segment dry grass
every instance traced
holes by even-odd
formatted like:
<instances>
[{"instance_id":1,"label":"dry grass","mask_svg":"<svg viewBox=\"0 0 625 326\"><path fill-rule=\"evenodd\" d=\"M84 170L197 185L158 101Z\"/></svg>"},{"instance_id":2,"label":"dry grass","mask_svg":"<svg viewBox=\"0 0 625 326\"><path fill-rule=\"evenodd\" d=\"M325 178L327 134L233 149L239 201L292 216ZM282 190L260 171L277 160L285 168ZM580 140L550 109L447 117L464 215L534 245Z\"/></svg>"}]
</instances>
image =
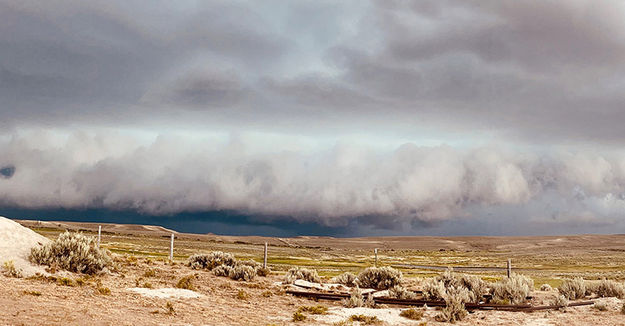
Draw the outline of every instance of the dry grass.
<instances>
[{"instance_id":1,"label":"dry grass","mask_svg":"<svg viewBox=\"0 0 625 326\"><path fill-rule=\"evenodd\" d=\"M352 322L358 322L362 325L378 325L382 324L382 321L375 316L357 315L353 315L349 317L349 321Z\"/></svg>"},{"instance_id":2,"label":"dry grass","mask_svg":"<svg viewBox=\"0 0 625 326\"><path fill-rule=\"evenodd\" d=\"M409 309L403 310L402 310L400 314L402 317L413 320L420 320L424 315L424 310L412 308Z\"/></svg>"},{"instance_id":3,"label":"dry grass","mask_svg":"<svg viewBox=\"0 0 625 326\"><path fill-rule=\"evenodd\" d=\"M195 290L195 287L193 283L194 277L193 275L187 275L189 276L182 277L176 284L176 288L178 288L190 290Z\"/></svg>"},{"instance_id":4,"label":"dry grass","mask_svg":"<svg viewBox=\"0 0 625 326\"><path fill-rule=\"evenodd\" d=\"M316 270L312 269L302 268L293 268L288 270L284 278L284 283L290 284L294 282L295 280L300 279L311 282L320 283L321 279L318 274Z\"/></svg>"}]
</instances>

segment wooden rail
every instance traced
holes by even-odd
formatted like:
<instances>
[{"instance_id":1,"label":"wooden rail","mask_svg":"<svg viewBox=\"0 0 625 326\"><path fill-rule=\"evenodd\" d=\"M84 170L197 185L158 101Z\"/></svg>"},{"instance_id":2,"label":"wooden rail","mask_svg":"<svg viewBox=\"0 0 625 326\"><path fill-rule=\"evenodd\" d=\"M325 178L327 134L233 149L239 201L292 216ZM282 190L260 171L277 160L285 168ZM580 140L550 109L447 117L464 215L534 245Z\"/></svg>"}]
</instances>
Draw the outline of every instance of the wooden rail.
<instances>
[{"instance_id":1,"label":"wooden rail","mask_svg":"<svg viewBox=\"0 0 625 326\"><path fill-rule=\"evenodd\" d=\"M534 306L527 304L508 305L506 304L480 303L465 303L465 308L468 310L492 310L515 311L524 311L528 312L541 310L558 309L563 307L556 305ZM409 306L422 306L426 305L432 307L442 307L446 306L445 301L441 300L406 299L401 299L385 297L374 297L373 299L376 304L387 304ZM292 295L326 300L337 301L344 299L349 298L351 294L341 293L324 293L303 291L291 290L287 290L286 293ZM568 305L569 307L578 306L590 305L594 303L593 301L584 301L580 302L573 302ZM362 294L366 296L368 294Z\"/></svg>"}]
</instances>

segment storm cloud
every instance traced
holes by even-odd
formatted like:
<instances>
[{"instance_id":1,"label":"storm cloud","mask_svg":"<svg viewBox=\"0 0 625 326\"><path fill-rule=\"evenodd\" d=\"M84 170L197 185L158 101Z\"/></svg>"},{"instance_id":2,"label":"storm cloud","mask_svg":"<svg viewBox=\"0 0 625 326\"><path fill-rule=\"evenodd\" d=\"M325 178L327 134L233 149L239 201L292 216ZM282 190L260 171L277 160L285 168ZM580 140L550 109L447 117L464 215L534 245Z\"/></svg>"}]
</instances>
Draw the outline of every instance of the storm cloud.
<instances>
[{"instance_id":1,"label":"storm cloud","mask_svg":"<svg viewBox=\"0 0 625 326\"><path fill-rule=\"evenodd\" d=\"M513 215L530 223L618 223L625 215L625 127L625 5L619 1L312 1L211 1L141 2L52 0L44 2L0 0L0 170L0 195L1 205L28 208L54 207L127 209L153 214L217 210L231 210L270 219L280 217L332 226L346 225L356 220L379 227L459 219L486 224L488 214Z\"/></svg>"}]
</instances>

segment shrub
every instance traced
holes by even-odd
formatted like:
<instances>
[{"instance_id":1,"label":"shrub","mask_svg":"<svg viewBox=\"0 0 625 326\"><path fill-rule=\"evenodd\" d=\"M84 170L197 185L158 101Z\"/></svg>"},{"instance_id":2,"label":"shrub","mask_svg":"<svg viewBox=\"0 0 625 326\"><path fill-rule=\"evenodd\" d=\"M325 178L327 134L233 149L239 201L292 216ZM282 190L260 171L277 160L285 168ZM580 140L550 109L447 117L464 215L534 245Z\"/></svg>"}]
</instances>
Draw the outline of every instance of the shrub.
<instances>
[{"instance_id":1,"label":"shrub","mask_svg":"<svg viewBox=\"0 0 625 326\"><path fill-rule=\"evenodd\" d=\"M248 293L241 289L238 290L236 298L240 300L245 300L249 298L249 297Z\"/></svg>"},{"instance_id":2,"label":"shrub","mask_svg":"<svg viewBox=\"0 0 625 326\"><path fill-rule=\"evenodd\" d=\"M412 300L417 298L417 294L412 291L407 290L401 286L397 285L389 289L389 297L393 298L402 299Z\"/></svg>"},{"instance_id":3,"label":"shrub","mask_svg":"<svg viewBox=\"0 0 625 326\"><path fill-rule=\"evenodd\" d=\"M381 290L388 289L392 287L397 285L401 285L402 281L402 274L401 272L390 267L384 267L379 268L375 267L371 267L367 268L359 274L355 282L359 286L365 288L371 288Z\"/></svg>"},{"instance_id":4,"label":"shrub","mask_svg":"<svg viewBox=\"0 0 625 326\"><path fill-rule=\"evenodd\" d=\"M556 307L557 305L559 310L565 311L569 304L569 301L567 297L563 295L558 295L560 296L556 296L554 302L554 304Z\"/></svg>"},{"instance_id":5,"label":"shrub","mask_svg":"<svg viewBox=\"0 0 625 326\"><path fill-rule=\"evenodd\" d=\"M238 265L231 269L230 270L228 276L229 277L234 280L240 280L249 281L253 280L253 279L256 274L256 272L254 268L250 266L242 265Z\"/></svg>"},{"instance_id":6,"label":"shrub","mask_svg":"<svg viewBox=\"0 0 625 326\"><path fill-rule=\"evenodd\" d=\"M5 271L5 275L10 276L8 277L21 278L22 276L22 270L16 268L13 261L9 260L10 261L6 261L3 263L3 267Z\"/></svg>"},{"instance_id":7,"label":"shrub","mask_svg":"<svg viewBox=\"0 0 625 326\"><path fill-rule=\"evenodd\" d=\"M476 276L465 274L455 274L452 269L449 269L442 274L441 274L435 278L426 280L423 286L423 291L425 299L432 300L437 300L444 299L444 294L446 293L446 289L450 287L461 287L466 289L469 293L469 302L480 302L485 294L487 293L487 289L486 282Z\"/></svg>"},{"instance_id":8,"label":"shrub","mask_svg":"<svg viewBox=\"0 0 625 326\"><path fill-rule=\"evenodd\" d=\"M499 282L493 283L491 288L493 300L497 302L508 302L511 304L518 304L524 302L533 287L533 280L520 274L513 274L509 278L505 278Z\"/></svg>"},{"instance_id":9,"label":"shrub","mask_svg":"<svg viewBox=\"0 0 625 326\"><path fill-rule=\"evenodd\" d=\"M67 231L63 233L54 241L42 246L32 248L29 258L30 261L41 265L56 266L72 272L90 274L94 274L102 270L111 263L112 259L106 250L98 248L93 237L86 236L81 233L71 233Z\"/></svg>"},{"instance_id":10,"label":"shrub","mask_svg":"<svg viewBox=\"0 0 625 326\"><path fill-rule=\"evenodd\" d=\"M24 290L23 292L25 295L40 296L41 296L41 292L37 291L28 291Z\"/></svg>"},{"instance_id":11,"label":"shrub","mask_svg":"<svg viewBox=\"0 0 625 326\"><path fill-rule=\"evenodd\" d=\"M371 294L365 299L360 289L356 287L356 288L352 290L349 298L342 299L342 305L348 308L363 307L375 307L375 303Z\"/></svg>"},{"instance_id":12,"label":"shrub","mask_svg":"<svg viewBox=\"0 0 625 326\"><path fill-rule=\"evenodd\" d=\"M73 287L76 285L74 281L72 279L64 277L57 279L57 284L63 286L68 286Z\"/></svg>"},{"instance_id":13,"label":"shrub","mask_svg":"<svg viewBox=\"0 0 625 326\"><path fill-rule=\"evenodd\" d=\"M171 315L175 315L175 309L172 303L168 301L167 300L166 307L166 314Z\"/></svg>"},{"instance_id":14,"label":"shrub","mask_svg":"<svg viewBox=\"0 0 625 326\"><path fill-rule=\"evenodd\" d=\"M446 290L444 283L436 278L427 278L423 283L423 288L422 292L423 292L424 299L429 300L438 300L442 299L444 294L445 294Z\"/></svg>"},{"instance_id":15,"label":"shrub","mask_svg":"<svg viewBox=\"0 0 625 326\"><path fill-rule=\"evenodd\" d=\"M250 259L251 260L241 261L237 261L235 262L235 266L248 266L254 268L255 270L261 268L262 268L262 264Z\"/></svg>"},{"instance_id":16,"label":"shrub","mask_svg":"<svg viewBox=\"0 0 625 326\"><path fill-rule=\"evenodd\" d=\"M595 293L600 297L610 297L625 298L625 288L622 283L611 280L602 279L602 280L598 282Z\"/></svg>"},{"instance_id":17,"label":"shrub","mask_svg":"<svg viewBox=\"0 0 625 326\"><path fill-rule=\"evenodd\" d=\"M289 270L286 274L284 279L284 283L290 284L294 282L295 280L300 279L311 282L320 283L321 280L316 270L312 269L302 268L296 267L298 268L293 268Z\"/></svg>"},{"instance_id":18,"label":"shrub","mask_svg":"<svg viewBox=\"0 0 625 326\"><path fill-rule=\"evenodd\" d=\"M234 268L226 265L221 265L216 267L212 270L212 271L215 276L229 277L227 276L229 276L232 271L233 273Z\"/></svg>"},{"instance_id":19,"label":"shrub","mask_svg":"<svg viewBox=\"0 0 625 326\"><path fill-rule=\"evenodd\" d=\"M219 251L215 251L208 254L197 254L190 256L188 260L188 264L191 268L196 269L206 269L211 270L217 266L224 265L234 267L237 261L232 254Z\"/></svg>"},{"instance_id":20,"label":"shrub","mask_svg":"<svg viewBox=\"0 0 625 326\"><path fill-rule=\"evenodd\" d=\"M382 321L377 318L377 316L356 315L352 315L349 319L350 322L358 322L362 325L377 325L382 323Z\"/></svg>"},{"instance_id":21,"label":"shrub","mask_svg":"<svg viewBox=\"0 0 625 326\"><path fill-rule=\"evenodd\" d=\"M333 278L331 282L333 283L342 284L349 287L353 287L357 285L355 283L356 279L356 275L352 273L348 272L346 272L342 274Z\"/></svg>"},{"instance_id":22,"label":"shrub","mask_svg":"<svg viewBox=\"0 0 625 326\"><path fill-rule=\"evenodd\" d=\"M297 322L303 321L307 319L306 315L302 314L302 313L298 311L294 313L292 317L292 321Z\"/></svg>"},{"instance_id":23,"label":"shrub","mask_svg":"<svg viewBox=\"0 0 625 326\"><path fill-rule=\"evenodd\" d=\"M155 277L156 275L156 270L152 269L149 269L145 271L143 276L146 277Z\"/></svg>"},{"instance_id":24,"label":"shrub","mask_svg":"<svg viewBox=\"0 0 625 326\"><path fill-rule=\"evenodd\" d=\"M271 274L271 272L270 268L261 267L257 269L256 272L258 276L265 277Z\"/></svg>"},{"instance_id":25,"label":"shrub","mask_svg":"<svg viewBox=\"0 0 625 326\"><path fill-rule=\"evenodd\" d=\"M594 309L600 311L607 311L608 309L606 304L601 302L595 302L593 306Z\"/></svg>"},{"instance_id":26,"label":"shrub","mask_svg":"<svg viewBox=\"0 0 625 326\"><path fill-rule=\"evenodd\" d=\"M316 305L318 306L300 306L297 311L303 313L307 313L319 315L324 314L327 312L328 308L326 306L320 305Z\"/></svg>"},{"instance_id":27,"label":"shrub","mask_svg":"<svg viewBox=\"0 0 625 326\"><path fill-rule=\"evenodd\" d=\"M551 291L553 290L551 286L548 284L542 284L540 288L540 291Z\"/></svg>"},{"instance_id":28,"label":"shrub","mask_svg":"<svg viewBox=\"0 0 625 326\"><path fill-rule=\"evenodd\" d=\"M468 313L465 308L465 304L469 299L470 295L468 290L463 287L459 287L451 286L447 288L443 298L445 301L446 305L435 318L437 321L454 323L454 322L462 320Z\"/></svg>"},{"instance_id":29,"label":"shrub","mask_svg":"<svg viewBox=\"0 0 625 326\"><path fill-rule=\"evenodd\" d=\"M195 288L193 284L193 280L194 276L193 275L189 275L182 278L177 282L176 287L178 288L190 290L194 290Z\"/></svg>"},{"instance_id":30,"label":"shrub","mask_svg":"<svg viewBox=\"0 0 625 326\"><path fill-rule=\"evenodd\" d=\"M576 277L578 278L564 280L558 289L559 293L565 297L570 300L574 300L579 299L585 297L586 290L586 286L584 280L580 277Z\"/></svg>"},{"instance_id":31,"label":"shrub","mask_svg":"<svg viewBox=\"0 0 625 326\"><path fill-rule=\"evenodd\" d=\"M99 294L104 295L109 295L111 294L111 290L109 288L105 287L99 287L96 289Z\"/></svg>"},{"instance_id":32,"label":"shrub","mask_svg":"<svg viewBox=\"0 0 625 326\"><path fill-rule=\"evenodd\" d=\"M623 303L623 304L620 311L622 313L620 314L625 314L625 303Z\"/></svg>"},{"instance_id":33,"label":"shrub","mask_svg":"<svg viewBox=\"0 0 625 326\"><path fill-rule=\"evenodd\" d=\"M400 316L401 316L408 319L415 320L420 320L424 315L424 310L418 310L413 308L409 308L411 309L408 309L401 311Z\"/></svg>"}]
</instances>

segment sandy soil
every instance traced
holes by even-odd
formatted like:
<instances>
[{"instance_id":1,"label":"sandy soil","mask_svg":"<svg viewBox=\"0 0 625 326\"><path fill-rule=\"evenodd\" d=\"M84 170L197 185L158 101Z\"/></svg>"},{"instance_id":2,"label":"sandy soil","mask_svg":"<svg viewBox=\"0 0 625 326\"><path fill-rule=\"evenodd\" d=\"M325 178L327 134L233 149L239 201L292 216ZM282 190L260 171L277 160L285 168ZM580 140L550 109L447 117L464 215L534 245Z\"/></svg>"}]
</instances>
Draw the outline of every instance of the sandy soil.
<instances>
[{"instance_id":1,"label":"sandy soil","mask_svg":"<svg viewBox=\"0 0 625 326\"><path fill-rule=\"evenodd\" d=\"M195 271L183 265L147 260L117 260L122 267L120 272L88 278L75 274L76 279L84 279L84 285L66 286L44 279L24 279L0 277L0 324L5 325L272 325L311 324L328 325L345 320L354 314L377 316L387 325L418 325L418 323L398 316L403 307L386 307L381 309L343 308L338 302L316 301L286 295L281 286L275 284L280 281L280 276L259 277L251 282L242 282L214 276L211 272ZM590 306L569 308L566 312L552 311L528 313L516 312L476 311L457 325L625 325L625 315L618 313L623 301L615 298L598 299L608 304L608 311L600 312ZM201 296L195 298L173 297L147 297L129 289L149 283L155 289L172 288L179 278L186 275L194 275L195 292ZM310 315L306 321L298 323L292 322L292 316L299 306L323 304L330 307L328 314L321 316ZM423 319L429 325L444 325L433 320L438 311L430 307ZM535 292L537 302L549 300L553 293ZM101 294L97 289L103 287L110 288L111 294ZM154 271L153 276L146 277L146 271ZM245 298L238 298L239 291L244 292ZM172 304L173 312L169 312L168 303Z\"/></svg>"},{"instance_id":2,"label":"sandy soil","mask_svg":"<svg viewBox=\"0 0 625 326\"><path fill-rule=\"evenodd\" d=\"M11 261L17 269L25 276L30 276L36 273L45 273L44 269L39 266L34 266L29 263L27 258L30 252L30 248L40 244L49 243L48 239L21 225L9 219L0 216L0 264Z\"/></svg>"},{"instance_id":3,"label":"sandy soil","mask_svg":"<svg viewBox=\"0 0 625 326\"><path fill-rule=\"evenodd\" d=\"M387 325L418 325L422 322L432 325L444 325L433 320L438 311L430 307L421 321L410 321L398 315L404 307L384 307L372 310L362 308L346 309L337 302L319 302L287 295L280 283L284 269L292 262L291 254L301 254L302 248L316 260L327 256L335 260L353 254L344 248L367 248L374 246L414 247L416 243L425 247L419 249L449 246L456 248L479 248L497 253L501 250L526 251L531 252L537 248L553 257L567 251L570 258L580 253L587 257L596 256L599 249L605 255L604 260L617 263L623 249L625 236L572 236L562 237L492 238L375 238L341 239L306 237L287 239L274 239L259 237L224 237L209 235L177 234L177 241L185 252L204 252L208 250L235 250L238 258L257 258L258 246L248 245L266 241L277 244L271 251L284 255L276 258L278 272L266 277L257 277L253 282L241 282L214 276L211 272L193 270L182 264L182 256L174 265L156 256L135 257L133 253L144 247L132 247L115 256L116 266L113 270L94 277L57 272L57 278L69 277L73 286L62 285L60 281L47 278L11 278L0 274L0 325L284 325L307 324L330 325L342 322L354 314L375 315ZM619 314L623 301L615 298L603 298L609 311L599 311L589 306L569 308L566 312L548 311L530 313L489 311L475 311L457 325L625 325L625 315ZM169 230L147 226L106 225L104 229L107 235L105 243L110 248L122 248L128 244L148 242L158 252L166 252ZM87 230L97 230L97 224L67 224L60 222L21 222L36 228ZM293 314L300 306L323 304L330 308L327 315L308 315L305 321L297 323L292 321ZM174 290L178 279L193 274L194 292ZM533 304L549 303L555 293L535 291ZM338 270L344 270L343 265L327 259L327 264ZM396 255L412 256L414 252L395 251ZM407 280L412 288L418 281L411 278ZM449 256L445 253L436 258L443 261ZM118 234L133 234L137 236L125 237ZM440 249L430 249L438 255ZM457 252L449 257L458 258ZM356 258L366 264L367 260ZM528 255L528 264L533 262ZM416 252L421 256L428 253ZM616 265L609 268L620 268Z\"/></svg>"}]
</instances>

